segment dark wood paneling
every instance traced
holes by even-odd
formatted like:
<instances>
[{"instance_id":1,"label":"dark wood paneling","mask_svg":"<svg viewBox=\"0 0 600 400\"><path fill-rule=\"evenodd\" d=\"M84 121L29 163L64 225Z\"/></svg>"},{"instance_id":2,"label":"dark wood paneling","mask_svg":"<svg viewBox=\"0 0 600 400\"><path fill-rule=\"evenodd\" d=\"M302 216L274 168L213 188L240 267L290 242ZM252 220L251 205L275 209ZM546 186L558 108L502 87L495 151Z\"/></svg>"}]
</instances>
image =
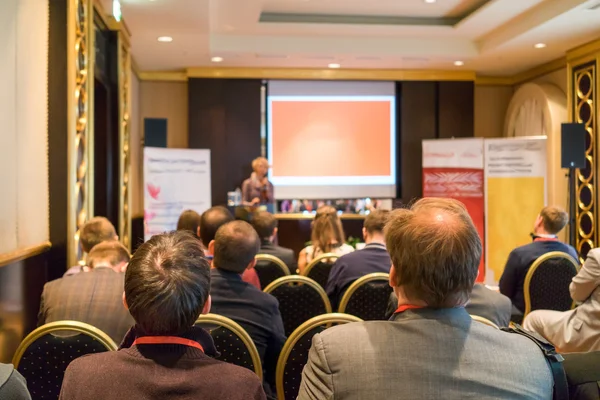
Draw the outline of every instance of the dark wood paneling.
<instances>
[{"instance_id":1,"label":"dark wood paneling","mask_svg":"<svg viewBox=\"0 0 600 400\"><path fill-rule=\"evenodd\" d=\"M190 79L188 84L189 104L189 148L211 149L212 205L225 204L227 199L227 192L241 186L242 182L251 174L251 161L256 157L260 156L261 98L260 92L262 84L260 80L232 79Z\"/></svg>"},{"instance_id":2,"label":"dark wood paneling","mask_svg":"<svg viewBox=\"0 0 600 400\"><path fill-rule=\"evenodd\" d=\"M61 277L67 267L67 216L68 176L67 99L67 0L54 0L49 2L49 43L48 66L48 153L49 175L49 210L50 240L52 244L49 257L49 279Z\"/></svg>"},{"instance_id":3,"label":"dark wood paneling","mask_svg":"<svg viewBox=\"0 0 600 400\"><path fill-rule=\"evenodd\" d=\"M438 135L439 138L466 137L474 137L474 82L469 82L457 81L455 82L438 82L438 124L439 128Z\"/></svg>"},{"instance_id":4,"label":"dark wood paneling","mask_svg":"<svg viewBox=\"0 0 600 400\"><path fill-rule=\"evenodd\" d=\"M401 201L406 204L422 195L422 140L436 138L436 117L436 95L437 91L436 82L403 82L399 85L401 102L400 141L401 154L399 154L401 166Z\"/></svg>"},{"instance_id":5,"label":"dark wood paneling","mask_svg":"<svg viewBox=\"0 0 600 400\"><path fill-rule=\"evenodd\" d=\"M48 279L48 272L47 263L50 253L46 252L11 264L0 267L0 362L6 363L10 362L15 351L21 340L37 326L37 316L40 306L40 300L44 285Z\"/></svg>"}]
</instances>

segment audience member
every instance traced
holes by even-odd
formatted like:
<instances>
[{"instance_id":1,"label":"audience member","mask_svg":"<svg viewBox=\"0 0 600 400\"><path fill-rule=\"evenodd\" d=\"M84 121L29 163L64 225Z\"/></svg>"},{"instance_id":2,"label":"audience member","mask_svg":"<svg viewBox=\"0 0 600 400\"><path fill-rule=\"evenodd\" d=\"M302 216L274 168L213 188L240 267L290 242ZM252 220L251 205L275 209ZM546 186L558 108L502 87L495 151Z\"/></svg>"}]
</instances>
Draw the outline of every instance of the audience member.
<instances>
[{"instance_id":1,"label":"audience member","mask_svg":"<svg viewBox=\"0 0 600 400\"><path fill-rule=\"evenodd\" d=\"M190 209L183 212L180 216L177 223L177 230L185 230L190 231L198 237L200 236L201 215L195 211Z\"/></svg>"},{"instance_id":2,"label":"audience member","mask_svg":"<svg viewBox=\"0 0 600 400\"><path fill-rule=\"evenodd\" d=\"M80 231L80 245L83 252L88 253L98 244L105 241L115 241L119 239L115 228L111 222L106 217L94 217L84 224ZM83 263L69 268L63 276L68 276L77 274L81 272L89 272L89 267Z\"/></svg>"},{"instance_id":3,"label":"audience member","mask_svg":"<svg viewBox=\"0 0 600 400\"><path fill-rule=\"evenodd\" d=\"M254 213L252 220L252 225L261 239L260 253L272 255L282 260L288 267L291 271L295 271L297 267L294 253L292 249L290 249L276 245L273 243L277 235L278 227L277 219L270 213L265 211Z\"/></svg>"},{"instance_id":4,"label":"audience member","mask_svg":"<svg viewBox=\"0 0 600 400\"><path fill-rule=\"evenodd\" d=\"M20 373L14 369L13 365L0 363L0 399L5 400L31 400L31 397L28 391L26 381Z\"/></svg>"},{"instance_id":5,"label":"audience member","mask_svg":"<svg viewBox=\"0 0 600 400\"><path fill-rule=\"evenodd\" d=\"M365 275L378 272L389 273L391 262L390 258L385 246L385 242L383 231L389 212L386 210L375 210L365 217L362 232L366 245L362 250L356 251L345 255L337 259L330 273L326 286L326 290L332 305L333 309L336 309L339 301L350 284L359 278Z\"/></svg>"},{"instance_id":6,"label":"audience member","mask_svg":"<svg viewBox=\"0 0 600 400\"><path fill-rule=\"evenodd\" d=\"M334 207L325 205L318 208L312 224L311 241L311 245L306 247L299 253L298 262L299 272L301 273L304 269L313 259L322 254L329 253L333 253L339 256L355 251L353 247L345 243L345 236L341 221Z\"/></svg>"},{"instance_id":7,"label":"audience member","mask_svg":"<svg viewBox=\"0 0 600 400\"><path fill-rule=\"evenodd\" d=\"M206 257L211 261L214 255L212 251L209 247L210 242L214 240L217 230L223 225L234 220L234 217L228 209L222 206L215 206L204 212L201 217L200 222L200 239L205 249ZM261 286L258 276L254 268L243 271L242 279L260 290Z\"/></svg>"},{"instance_id":8,"label":"audience member","mask_svg":"<svg viewBox=\"0 0 600 400\"><path fill-rule=\"evenodd\" d=\"M482 247L478 233L464 206L456 200L428 198L418 201L410 208L393 211L385 230L386 245L392 260L390 282L399 300L397 309L391 321L375 321L346 324L334 327L314 336L308 362L304 369L298 399L387 399L400 397L414 399L551 399L553 394L553 378L546 360L536 343L525 337L501 331L473 320L464 308L478 273Z\"/></svg>"},{"instance_id":9,"label":"audience member","mask_svg":"<svg viewBox=\"0 0 600 400\"><path fill-rule=\"evenodd\" d=\"M136 251L126 272L125 283L124 303L135 320L135 327L130 330L118 351L84 356L73 361L66 370L60 400L114 399L143 400L147 399L178 400L206 399L224 400L266 399L260 382L254 373L247 369L213 359L217 353L212 339L208 333L194 324L200 314L210 312L210 269L199 242L190 232L180 231L154 236Z\"/></svg>"},{"instance_id":10,"label":"audience member","mask_svg":"<svg viewBox=\"0 0 600 400\"><path fill-rule=\"evenodd\" d=\"M471 315L479 316L487 319L494 323L500 327L506 327L509 325L512 312L512 304L509 298L496 291L488 289L484 284L475 283L468 302L465 306L466 311ZM390 296L386 316L388 320L398 307L398 299L393 291Z\"/></svg>"},{"instance_id":11,"label":"audience member","mask_svg":"<svg viewBox=\"0 0 600 400\"><path fill-rule=\"evenodd\" d=\"M558 348L562 353L600 351L600 248L589 250L586 260L578 273L573 279L569 287L570 293L573 300L582 303L576 309L564 312L545 310L536 310L527 315L524 322L524 328L538 333Z\"/></svg>"},{"instance_id":12,"label":"audience member","mask_svg":"<svg viewBox=\"0 0 600 400\"><path fill-rule=\"evenodd\" d=\"M499 283L500 292L510 298L515 309L513 313L518 315L523 313L525 308L524 297L524 286L525 278L530 267L537 258L549 252L556 251L565 252L577 260L578 256L576 250L569 245L559 241L557 235L565 226L568 222L568 214L561 207L549 206L542 209L534 224L533 239L532 243L517 248L512 251L509 256Z\"/></svg>"},{"instance_id":13,"label":"audience member","mask_svg":"<svg viewBox=\"0 0 600 400\"><path fill-rule=\"evenodd\" d=\"M126 310L122 306L122 297L124 281L124 276L122 272L126 267L130 257L129 252L117 241L107 241L94 246L87 256L87 263L91 272L79 274L49 282L45 285L42 296L38 322L40 326L46 323L64 320L72 320L84 322L93 325L108 334L116 343L120 343L128 329L133 325L134 321Z\"/></svg>"},{"instance_id":14,"label":"audience member","mask_svg":"<svg viewBox=\"0 0 600 400\"><path fill-rule=\"evenodd\" d=\"M211 292L213 309L215 313L228 317L240 324L252 338L256 346L265 370L265 381L268 385L266 390L275 389L275 370L279 354L286 339L278 302L272 295L263 292L243 281L240 276L245 270L254 266L256 262L255 257L260 247L260 239L250 224L243 221L233 221L222 226L217 232L214 240L209 244L209 248L214 254L211 273L212 281Z\"/></svg>"}]
</instances>

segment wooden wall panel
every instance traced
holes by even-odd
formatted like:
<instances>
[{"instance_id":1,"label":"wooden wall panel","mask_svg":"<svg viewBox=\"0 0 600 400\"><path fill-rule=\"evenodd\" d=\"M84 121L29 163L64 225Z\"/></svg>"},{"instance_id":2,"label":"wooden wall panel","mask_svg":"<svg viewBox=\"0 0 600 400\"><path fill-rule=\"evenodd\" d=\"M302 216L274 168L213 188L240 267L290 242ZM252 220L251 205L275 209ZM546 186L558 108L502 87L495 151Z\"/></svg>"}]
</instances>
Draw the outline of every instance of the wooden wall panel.
<instances>
[{"instance_id":1,"label":"wooden wall panel","mask_svg":"<svg viewBox=\"0 0 600 400\"><path fill-rule=\"evenodd\" d=\"M467 82L461 81L449 81L447 82L438 82L437 90L438 129L438 138L447 138L474 137L474 83L471 81Z\"/></svg>"}]
</instances>

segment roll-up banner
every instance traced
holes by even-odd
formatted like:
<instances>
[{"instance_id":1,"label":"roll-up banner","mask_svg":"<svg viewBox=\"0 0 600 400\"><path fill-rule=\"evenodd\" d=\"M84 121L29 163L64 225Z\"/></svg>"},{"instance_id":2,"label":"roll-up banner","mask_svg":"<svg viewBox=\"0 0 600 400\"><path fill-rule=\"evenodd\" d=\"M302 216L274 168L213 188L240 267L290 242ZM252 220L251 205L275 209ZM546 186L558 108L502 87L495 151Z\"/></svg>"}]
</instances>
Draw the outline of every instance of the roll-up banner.
<instances>
[{"instance_id":1,"label":"roll-up banner","mask_svg":"<svg viewBox=\"0 0 600 400\"><path fill-rule=\"evenodd\" d=\"M210 150L204 149L176 149L144 147L144 232L145 240L156 234L175 230L179 216L185 210L192 209L200 214L211 207L211 173Z\"/></svg>"},{"instance_id":2,"label":"roll-up banner","mask_svg":"<svg viewBox=\"0 0 600 400\"><path fill-rule=\"evenodd\" d=\"M546 136L541 136L494 139L485 139L485 204L486 226L486 284L497 285L509 255L514 248L531 242L530 236L535 220L547 201L546 174Z\"/></svg>"},{"instance_id":3,"label":"roll-up banner","mask_svg":"<svg viewBox=\"0 0 600 400\"><path fill-rule=\"evenodd\" d=\"M447 139L423 140L423 197L438 197L451 198L461 201L466 207L478 231L483 243L485 243L484 206L484 157L483 153L484 141L480 138L471 138L467 139ZM485 270L484 255L482 254L479 273L477 281L481 283L484 279Z\"/></svg>"}]
</instances>

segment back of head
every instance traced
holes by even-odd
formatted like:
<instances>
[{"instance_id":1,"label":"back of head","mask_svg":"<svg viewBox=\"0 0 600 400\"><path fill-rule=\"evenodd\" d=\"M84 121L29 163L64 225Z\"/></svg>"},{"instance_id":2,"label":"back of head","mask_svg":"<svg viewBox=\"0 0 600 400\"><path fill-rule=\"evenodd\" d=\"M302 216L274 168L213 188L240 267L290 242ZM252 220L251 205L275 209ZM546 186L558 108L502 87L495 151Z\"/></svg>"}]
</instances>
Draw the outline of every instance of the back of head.
<instances>
[{"instance_id":1,"label":"back of head","mask_svg":"<svg viewBox=\"0 0 600 400\"><path fill-rule=\"evenodd\" d=\"M216 206L209 209L202 214L200 221L200 239L206 248L210 242L215 239L216 231L223 225L235 219L228 209L222 206Z\"/></svg>"},{"instance_id":2,"label":"back of head","mask_svg":"<svg viewBox=\"0 0 600 400\"><path fill-rule=\"evenodd\" d=\"M108 240L116 240L117 234L114 226L106 217L94 217L85 223L81 229L80 234L80 240L81 246L84 252L89 253L95 245Z\"/></svg>"},{"instance_id":3,"label":"back of head","mask_svg":"<svg viewBox=\"0 0 600 400\"><path fill-rule=\"evenodd\" d=\"M399 209L392 212L385 228L386 245L391 257L396 274L395 286L401 287L408 300L425 302L431 308L447 308L465 304L468 299L477 275L482 251L481 240L471 219L462 203L452 199L425 198L418 201L409 209Z\"/></svg>"},{"instance_id":4,"label":"back of head","mask_svg":"<svg viewBox=\"0 0 600 400\"><path fill-rule=\"evenodd\" d=\"M201 216L196 211L192 210L185 210L180 216L177 223L177 230L185 230L193 232L195 234L197 234L200 224Z\"/></svg>"},{"instance_id":5,"label":"back of head","mask_svg":"<svg viewBox=\"0 0 600 400\"><path fill-rule=\"evenodd\" d=\"M332 241L339 245L345 243L345 236L341 222L336 209L331 206L322 206L318 208L313 222L311 236L312 244L315 250L319 249L324 253L328 253L333 249Z\"/></svg>"},{"instance_id":6,"label":"back of head","mask_svg":"<svg viewBox=\"0 0 600 400\"><path fill-rule=\"evenodd\" d=\"M86 261L89 268L95 268L101 266L114 268L130 261L130 252L118 241L112 240L100 243L97 245L88 253Z\"/></svg>"},{"instance_id":7,"label":"back of head","mask_svg":"<svg viewBox=\"0 0 600 400\"><path fill-rule=\"evenodd\" d=\"M270 213L266 211L261 211L254 214L252 218L252 225L258 234L260 239L265 239L269 238L273 235L274 231L278 224L277 219Z\"/></svg>"},{"instance_id":8,"label":"back of head","mask_svg":"<svg viewBox=\"0 0 600 400\"><path fill-rule=\"evenodd\" d=\"M542 209L540 213L544 229L548 234L556 235L558 233L565 227L568 222L569 217L567 212L560 207L556 206L547 206Z\"/></svg>"},{"instance_id":9,"label":"back of head","mask_svg":"<svg viewBox=\"0 0 600 400\"><path fill-rule=\"evenodd\" d=\"M390 214L389 210L374 210L367 215L364 222L364 227L369 234L379 233L383 233L384 228Z\"/></svg>"},{"instance_id":10,"label":"back of head","mask_svg":"<svg viewBox=\"0 0 600 400\"><path fill-rule=\"evenodd\" d=\"M260 248L260 241L258 235L252 226L248 223L244 221L232 221L219 228L215 236L214 251L214 266L219 269L241 274L253 261Z\"/></svg>"},{"instance_id":11,"label":"back of head","mask_svg":"<svg viewBox=\"0 0 600 400\"><path fill-rule=\"evenodd\" d=\"M125 274L125 296L129 311L136 322L138 329L145 335L176 335L182 333L193 326L209 297L210 281L210 266L197 239L191 232L177 231L153 236L136 251L131 260Z\"/></svg>"}]
</instances>

